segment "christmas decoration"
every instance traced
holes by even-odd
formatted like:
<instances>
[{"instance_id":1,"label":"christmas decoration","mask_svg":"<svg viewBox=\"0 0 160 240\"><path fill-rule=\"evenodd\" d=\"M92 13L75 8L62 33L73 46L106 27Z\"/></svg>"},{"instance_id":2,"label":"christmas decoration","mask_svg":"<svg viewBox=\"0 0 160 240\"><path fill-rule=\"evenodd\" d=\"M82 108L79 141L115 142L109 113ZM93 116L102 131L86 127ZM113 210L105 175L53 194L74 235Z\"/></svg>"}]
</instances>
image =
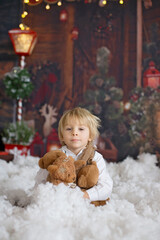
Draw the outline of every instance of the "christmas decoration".
<instances>
[{"instance_id":1,"label":"christmas decoration","mask_svg":"<svg viewBox=\"0 0 160 240\"><path fill-rule=\"evenodd\" d=\"M27 69L22 69L19 67L13 67L11 71L11 72L6 73L3 80L6 90L6 94L12 98L13 99L24 99L28 97L31 93L33 89L33 85L31 81L30 80L30 75Z\"/></svg>"},{"instance_id":2,"label":"christmas decoration","mask_svg":"<svg viewBox=\"0 0 160 240\"><path fill-rule=\"evenodd\" d=\"M72 40L77 40L79 35L79 29L76 27L74 27L71 32L71 36Z\"/></svg>"},{"instance_id":3,"label":"christmas decoration","mask_svg":"<svg viewBox=\"0 0 160 240\"><path fill-rule=\"evenodd\" d=\"M25 69L21 69L20 67L15 67L13 68L12 68L11 72L5 74L3 81L4 82L6 94L13 99L16 99L17 101L17 117L18 121L21 121L22 117L22 99L24 99L28 97L31 93L33 89L33 85L31 81L30 80L30 76L29 72ZM13 122L15 122L15 119L13 119ZM15 113L14 116L16 115Z\"/></svg>"},{"instance_id":4,"label":"christmas decoration","mask_svg":"<svg viewBox=\"0 0 160 240\"><path fill-rule=\"evenodd\" d=\"M24 121L20 121L22 122L10 123L4 128L2 135L2 139L5 144L13 144L28 145L32 142L34 134L34 130L27 125Z\"/></svg>"},{"instance_id":5,"label":"christmas decoration","mask_svg":"<svg viewBox=\"0 0 160 240\"><path fill-rule=\"evenodd\" d=\"M158 121L156 113L160 110L160 86L156 89L155 89L148 87L144 88L138 87L131 91L130 96L129 103L130 101L131 106L127 116L128 122L128 128L130 139L130 145L137 153L141 152L148 152L152 153L158 145L157 144L156 134L158 130L157 131L157 126L159 129L159 125L154 121L156 120Z\"/></svg>"},{"instance_id":6,"label":"christmas decoration","mask_svg":"<svg viewBox=\"0 0 160 240\"><path fill-rule=\"evenodd\" d=\"M61 10L59 18L61 22L66 22L67 21L68 15L67 11L64 9L62 10Z\"/></svg>"},{"instance_id":7,"label":"christmas decoration","mask_svg":"<svg viewBox=\"0 0 160 240\"><path fill-rule=\"evenodd\" d=\"M85 92L84 97L84 102L83 106L90 110L90 111L101 119L101 123L102 127L100 129L101 136L105 139L110 139L118 150L119 158L123 157L125 153L126 148L124 139L126 138L127 134L127 129L125 125L125 119L123 115L123 104L122 100L123 96L123 91L115 86L115 79L112 77L108 77L108 72L110 61L110 56L111 54L109 49L105 47L100 47L97 52L97 64L98 72L92 76L91 75L89 89Z\"/></svg>"},{"instance_id":8,"label":"christmas decoration","mask_svg":"<svg viewBox=\"0 0 160 240\"><path fill-rule=\"evenodd\" d=\"M157 88L160 84L160 72L155 68L155 64L152 60L151 62L150 60L149 67L143 74L143 86L145 87L149 86L153 88Z\"/></svg>"}]
</instances>

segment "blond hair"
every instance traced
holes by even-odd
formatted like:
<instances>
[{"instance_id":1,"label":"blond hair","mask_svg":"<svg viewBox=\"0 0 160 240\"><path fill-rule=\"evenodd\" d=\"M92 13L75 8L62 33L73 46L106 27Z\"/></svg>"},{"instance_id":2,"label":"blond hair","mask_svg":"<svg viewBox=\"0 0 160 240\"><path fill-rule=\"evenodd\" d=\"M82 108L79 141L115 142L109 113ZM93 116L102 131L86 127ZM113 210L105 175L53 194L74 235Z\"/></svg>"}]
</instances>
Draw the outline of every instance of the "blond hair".
<instances>
[{"instance_id":1,"label":"blond hair","mask_svg":"<svg viewBox=\"0 0 160 240\"><path fill-rule=\"evenodd\" d=\"M85 108L77 107L76 108L69 110L65 111L61 118L59 122L58 129L58 133L59 139L62 145L64 145L63 140L62 142L63 137L63 133L65 125L66 125L72 117L73 120L73 118L79 121L84 124L88 127L90 132L90 136L91 140L95 140L99 135L99 133L98 129L100 126L100 121L101 121L98 117L94 115L86 109Z\"/></svg>"}]
</instances>

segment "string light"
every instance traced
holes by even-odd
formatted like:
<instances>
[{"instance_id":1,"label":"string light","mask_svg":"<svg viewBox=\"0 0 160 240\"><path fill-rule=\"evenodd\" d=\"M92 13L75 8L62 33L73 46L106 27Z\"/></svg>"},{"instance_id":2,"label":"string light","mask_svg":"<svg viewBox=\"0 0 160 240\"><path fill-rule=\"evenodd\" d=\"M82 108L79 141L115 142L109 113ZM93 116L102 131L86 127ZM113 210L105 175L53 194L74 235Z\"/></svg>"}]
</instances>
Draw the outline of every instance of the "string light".
<instances>
[{"instance_id":1,"label":"string light","mask_svg":"<svg viewBox=\"0 0 160 240\"><path fill-rule=\"evenodd\" d=\"M58 6L61 6L62 4L61 0L60 2L59 0L57 3Z\"/></svg>"},{"instance_id":2,"label":"string light","mask_svg":"<svg viewBox=\"0 0 160 240\"><path fill-rule=\"evenodd\" d=\"M124 108L126 111L130 110L131 106L131 103L129 102L127 102L124 104Z\"/></svg>"},{"instance_id":3,"label":"string light","mask_svg":"<svg viewBox=\"0 0 160 240\"><path fill-rule=\"evenodd\" d=\"M28 14L28 12L27 11L23 11L23 13L21 15L22 18L25 18Z\"/></svg>"},{"instance_id":4,"label":"string light","mask_svg":"<svg viewBox=\"0 0 160 240\"><path fill-rule=\"evenodd\" d=\"M119 4L123 4L124 2L125 1L121 0L119 2Z\"/></svg>"},{"instance_id":5,"label":"string light","mask_svg":"<svg viewBox=\"0 0 160 240\"><path fill-rule=\"evenodd\" d=\"M50 5L48 3L45 8L47 9L45 10L49 10L50 9Z\"/></svg>"}]
</instances>

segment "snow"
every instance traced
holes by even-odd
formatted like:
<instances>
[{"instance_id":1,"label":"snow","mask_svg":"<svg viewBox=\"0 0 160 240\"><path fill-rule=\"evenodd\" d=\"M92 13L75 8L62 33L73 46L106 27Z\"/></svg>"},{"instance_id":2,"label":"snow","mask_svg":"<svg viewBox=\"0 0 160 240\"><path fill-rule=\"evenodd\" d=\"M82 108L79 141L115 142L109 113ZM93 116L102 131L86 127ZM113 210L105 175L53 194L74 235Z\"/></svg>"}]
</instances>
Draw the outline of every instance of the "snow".
<instances>
[{"instance_id":1,"label":"snow","mask_svg":"<svg viewBox=\"0 0 160 240\"><path fill-rule=\"evenodd\" d=\"M35 177L38 170L38 158L30 156L22 156L15 154L14 161L8 163L0 159L0 240L64 240L122 240L160 240L160 169L156 165L157 160L155 155L147 154L142 154L136 159L128 157L123 161L119 163L106 163L111 177L112 177L114 184L111 200L107 205L98 207L90 204L88 200L83 199L83 194L78 187L74 189L68 187L63 184L54 187L51 183L41 184L34 189Z\"/></svg>"}]
</instances>

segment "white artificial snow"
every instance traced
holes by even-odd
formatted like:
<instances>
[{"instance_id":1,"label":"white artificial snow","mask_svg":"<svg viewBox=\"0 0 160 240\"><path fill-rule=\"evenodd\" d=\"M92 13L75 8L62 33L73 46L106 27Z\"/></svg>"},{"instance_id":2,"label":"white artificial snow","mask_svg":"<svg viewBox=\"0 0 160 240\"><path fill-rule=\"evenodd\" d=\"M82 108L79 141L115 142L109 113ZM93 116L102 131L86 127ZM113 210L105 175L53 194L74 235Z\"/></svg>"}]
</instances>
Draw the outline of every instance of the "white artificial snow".
<instances>
[{"instance_id":1,"label":"white artificial snow","mask_svg":"<svg viewBox=\"0 0 160 240\"><path fill-rule=\"evenodd\" d=\"M0 159L0 240L94 240L160 240L160 169L156 165L156 159L155 155L147 154L141 154L137 160L128 157L123 162L117 163L106 163L114 184L111 200L107 205L98 207L90 204L88 200L83 199L83 194L77 186L74 190L62 184L55 186L49 183L41 184L36 188L34 187L36 174L39 168L38 163L39 159L31 156L26 157L16 154L13 162L8 163Z\"/></svg>"}]
</instances>

